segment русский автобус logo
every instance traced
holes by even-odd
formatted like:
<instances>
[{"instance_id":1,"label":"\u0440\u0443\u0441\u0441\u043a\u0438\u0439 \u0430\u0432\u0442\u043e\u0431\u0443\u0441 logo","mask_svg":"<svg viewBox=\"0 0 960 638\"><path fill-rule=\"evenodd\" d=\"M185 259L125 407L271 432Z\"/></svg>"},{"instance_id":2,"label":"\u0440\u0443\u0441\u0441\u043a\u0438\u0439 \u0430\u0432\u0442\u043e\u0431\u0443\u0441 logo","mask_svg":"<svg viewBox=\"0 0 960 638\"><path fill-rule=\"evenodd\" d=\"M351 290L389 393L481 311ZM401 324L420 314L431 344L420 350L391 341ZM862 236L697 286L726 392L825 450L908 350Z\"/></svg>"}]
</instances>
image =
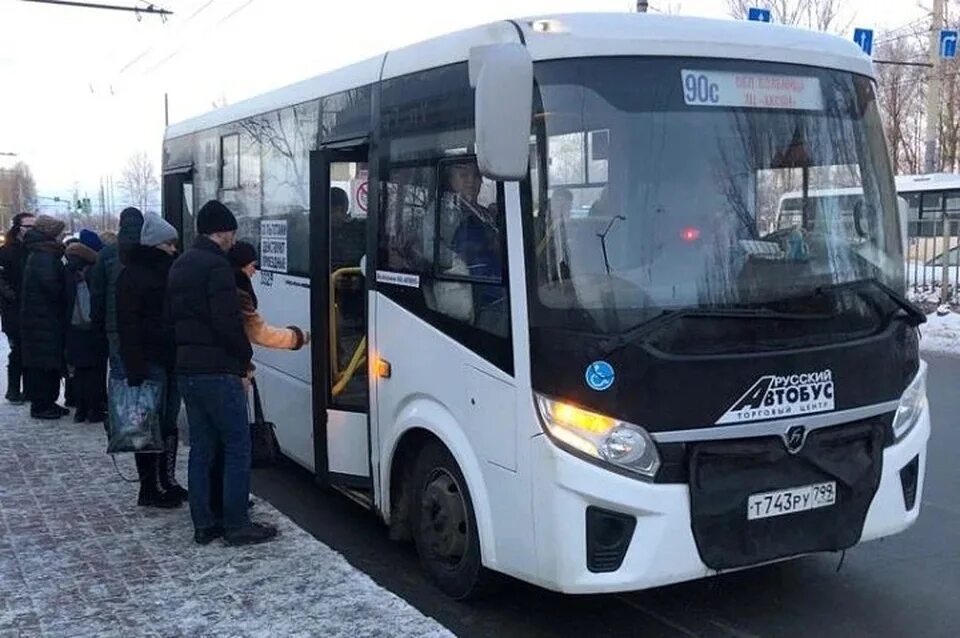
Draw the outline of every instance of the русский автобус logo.
<instances>
[{"instance_id":1,"label":"\u0440\u0443\u0441\u0441\u043a\u0438\u0439 \u0430\u0432\u0442\u043e\u0431\u0443\u0441 logo","mask_svg":"<svg viewBox=\"0 0 960 638\"><path fill-rule=\"evenodd\" d=\"M716 424L738 423L795 416L834 410L834 387L831 370L827 369L822 371L781 376L769 375L759 378L739 400L717 420Z\"/></svg>"}]
</instances>

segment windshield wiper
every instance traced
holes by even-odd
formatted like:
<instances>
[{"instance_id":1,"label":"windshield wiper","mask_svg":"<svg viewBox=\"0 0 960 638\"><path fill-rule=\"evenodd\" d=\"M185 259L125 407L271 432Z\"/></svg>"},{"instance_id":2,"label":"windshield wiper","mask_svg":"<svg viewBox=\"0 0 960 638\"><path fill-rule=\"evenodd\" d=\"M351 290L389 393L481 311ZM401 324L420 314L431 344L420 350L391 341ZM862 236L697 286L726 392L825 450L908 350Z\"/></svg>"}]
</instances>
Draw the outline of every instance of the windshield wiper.
<instances>
[{"instance_id":1,"label":"windshield wiper","mask_svg":"<svg viewBox=\"0 0 960 638\"><path fill-rule=\"evenodd\" d=\"M779 312L764 308L733 308L729 309L687 308L688 309L667 310L652 318L644 321L598 344L600 356L607 356L621 349L630 343L641 341L663 326L678 319L689 317L700 318L764 320L813 320L829 318L829 315L787 313Z\"/></svg>"},{"instance_id":2,"label":"windshield wiper","mask_svg":"<svg viewBox=\"0 0 960 638\"><path fill-rule=\"evenodd\" d=\"M874 287L882 292L901 309L906 313L908 324L914 327L926 322L926 315L921 308L893 288L876 278L871 277L852 281L820 286L815 289L817 293L822 294L828 291L834 291L848 289L859 290L866 287Z\"/></svg>"}]
</instances>

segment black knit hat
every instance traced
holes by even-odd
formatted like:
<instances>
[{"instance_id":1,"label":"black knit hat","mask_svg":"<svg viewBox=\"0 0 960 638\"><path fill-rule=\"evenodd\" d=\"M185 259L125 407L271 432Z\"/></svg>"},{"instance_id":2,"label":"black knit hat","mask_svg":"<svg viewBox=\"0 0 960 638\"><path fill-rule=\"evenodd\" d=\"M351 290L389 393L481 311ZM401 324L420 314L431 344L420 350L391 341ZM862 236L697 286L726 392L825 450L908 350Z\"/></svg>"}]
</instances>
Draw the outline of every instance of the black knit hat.
<instances>
[{"instance_id":1,"label":"black knit hat","mask_svg":"<svg viewBox=\"0 0 960 638\"><path fill-rule=\"evenodd\" d=\"M230 250L228 254L228 258L234 268L240 269L258 260L258 256L255 247L251 244L245 241L237 241Z\"/></svg>"},{"instance_id":2,"label":"black knit hat","mask_svg":"<svg viewBox=\"0 0 960 638\"><path fill-rule=\"evenodd\" d=\"M198 212L197 217L197 233L201 235L207 235L219 232L224 232L235 231L238 227L236 219L232 212L222 203L216 200L210 200L203 205Z\"/></svg>"}]
</instances>

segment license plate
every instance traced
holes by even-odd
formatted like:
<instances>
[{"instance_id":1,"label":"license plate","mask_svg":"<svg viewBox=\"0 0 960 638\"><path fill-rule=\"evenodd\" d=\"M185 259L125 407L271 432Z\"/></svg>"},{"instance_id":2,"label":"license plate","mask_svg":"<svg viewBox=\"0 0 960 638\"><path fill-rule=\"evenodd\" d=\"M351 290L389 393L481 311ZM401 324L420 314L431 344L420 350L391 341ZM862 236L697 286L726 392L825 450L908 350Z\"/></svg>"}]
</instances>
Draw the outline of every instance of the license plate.
<instances>
[{"instance_id":1,"label":"license plate","mask_svg":"<svg viewBox=\"0 0 960 638\"><path fill-rule=\"evenodd\" d=\"M748 499L748 507L747 516L748 520L753 520L790 514L825 507L832 506L836 501L836 485L834 481L750 495Z\"/></svg>"}]
</instances>

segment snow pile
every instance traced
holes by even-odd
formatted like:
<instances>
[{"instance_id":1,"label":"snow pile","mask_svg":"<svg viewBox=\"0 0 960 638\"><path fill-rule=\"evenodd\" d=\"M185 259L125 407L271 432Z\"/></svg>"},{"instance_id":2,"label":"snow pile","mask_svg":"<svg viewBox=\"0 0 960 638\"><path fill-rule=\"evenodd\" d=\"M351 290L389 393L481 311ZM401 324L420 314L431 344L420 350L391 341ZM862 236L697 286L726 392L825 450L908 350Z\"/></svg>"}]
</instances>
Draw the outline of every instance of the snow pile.
<instances>
[{"instance_id":1,"label":"snow pile","mask_svg":"<svg viewBox=\"0 0 960 638\"><path fill-rule=\"evenodd\" d=\"M960 355L960 314L951 311L947 308L941 307L937 311L927 315L927 322L920 327L922 336L921 341L921 350L929 352L939 352Z\"/></svg>"},{"instance_id":2,"label":"snow pile","mask_svg":"<svg viewBox=\"0 0 960 638\"><path fill-rule=\"evenodd\" d=\"M910 286L907 290L907 298L916 303L926 305L935 304L939 304L940 300L940 290L939 286Z\"/></svg>"},{"instance_id":3,"label":"snow pile","mask_svg":"<svg viewBox=\"0 0 960 638\"><path fill-rule=\"evenodd\" d=\"M384 636L400 638L453 638L450 632L377 583L265 502L257 498L252 517L278 525L280 537L264 545L228 548L217 541L205 547L194 544L188 508L156 510L136 506L137 485L122 482L105 452L105 438L101 425L73 425L69 419L53 423L30 420L27 406L17 407L0 400L0 635L89 636L283 636L341 638ZM119 469L127 476L136 476L131 455L118 455ZM184 486L187 457L185 449L178 467ZM0 335L0 358L6 355L6 342Z\"/></svg>"}]
</instances>

